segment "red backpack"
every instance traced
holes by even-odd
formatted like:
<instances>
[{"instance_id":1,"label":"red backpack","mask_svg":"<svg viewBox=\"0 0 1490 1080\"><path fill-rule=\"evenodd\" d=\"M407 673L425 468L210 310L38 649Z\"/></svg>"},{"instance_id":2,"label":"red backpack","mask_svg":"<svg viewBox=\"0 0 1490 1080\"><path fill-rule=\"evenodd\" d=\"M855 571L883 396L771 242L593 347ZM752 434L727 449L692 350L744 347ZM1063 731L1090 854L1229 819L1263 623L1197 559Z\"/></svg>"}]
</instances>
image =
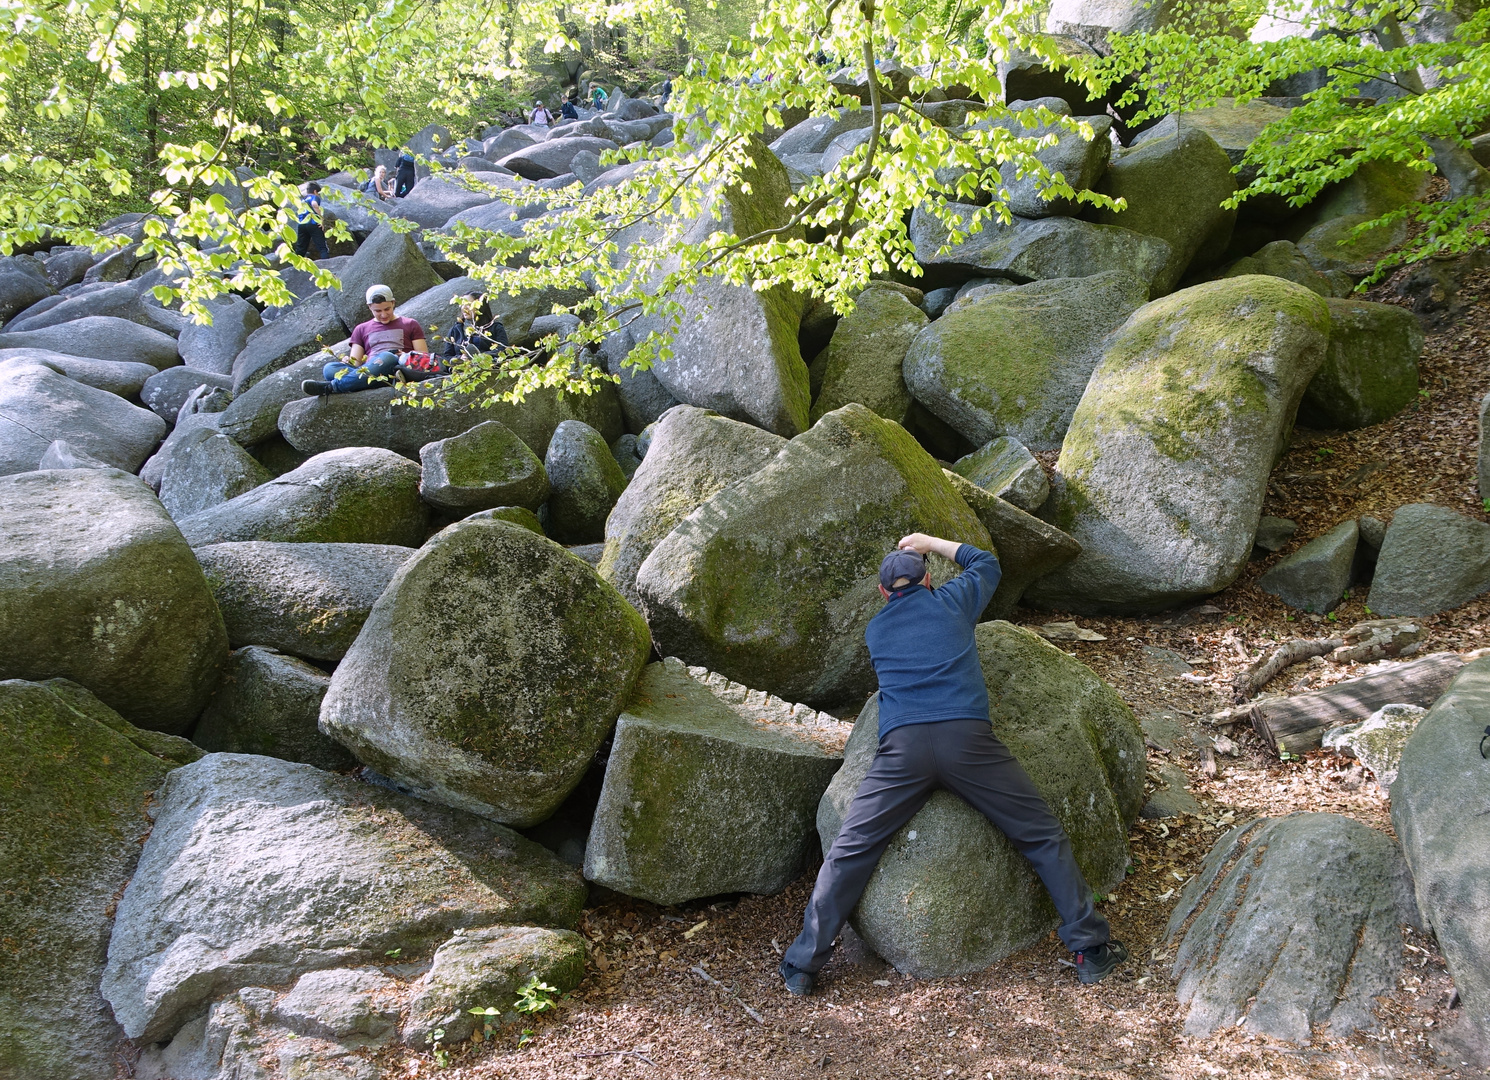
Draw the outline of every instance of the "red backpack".
<instances>
[{"instance_id":1,"label":"red backpack","mask_svg":"<svg viewBox=\"0 0 1490 1080\"><path fill-rule=\"evenodd\" d=\"M416 381L449 374L441 359L429 353L410 352L401 357L399 361L399 366L406 374L412 376Z\"/></svg>"}]
</instances>

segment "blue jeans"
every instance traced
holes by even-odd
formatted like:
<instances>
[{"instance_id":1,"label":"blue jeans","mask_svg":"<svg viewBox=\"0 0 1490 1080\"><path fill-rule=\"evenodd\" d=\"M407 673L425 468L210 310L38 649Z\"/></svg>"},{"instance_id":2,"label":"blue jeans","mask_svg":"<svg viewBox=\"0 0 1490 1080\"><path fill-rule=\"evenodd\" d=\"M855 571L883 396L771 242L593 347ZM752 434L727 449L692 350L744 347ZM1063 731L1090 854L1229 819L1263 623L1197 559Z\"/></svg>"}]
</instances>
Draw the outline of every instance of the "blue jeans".
<instances>
[{"instance_id":1,"label":"blue jeans","mask_svg":"<svg viewBox=\"0 0 1490 1080\"><path fill-rule=\"evenodd\" d=\"M374 379L378 379L380 385L387 384L398 369L398 354L391 351L384 351L370 357L358 366L337 360L323 366L323 379L331 383L334 392L339 393L367 390Z\"/></svg>"}]
</instances>

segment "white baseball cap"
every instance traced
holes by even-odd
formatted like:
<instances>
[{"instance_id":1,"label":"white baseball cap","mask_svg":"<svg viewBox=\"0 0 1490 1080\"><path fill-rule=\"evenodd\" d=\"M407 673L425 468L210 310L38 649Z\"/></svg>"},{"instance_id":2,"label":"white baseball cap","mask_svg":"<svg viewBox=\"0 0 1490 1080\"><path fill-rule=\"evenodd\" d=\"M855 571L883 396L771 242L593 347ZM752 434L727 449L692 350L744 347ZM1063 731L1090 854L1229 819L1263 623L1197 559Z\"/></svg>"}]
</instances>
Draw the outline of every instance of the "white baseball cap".
<instances>
[{"instance_id":1,"label":"white baseball cap","mask_svg":"<svg viewBox=\"0 0 1490 1080\"><path fill-rule=\"evenodd\" d=\"M388 286L381 284L374 284L367 289L365 300L368 305L381 302L394 302L393 292Z\"/></svg>"}]
</instances>

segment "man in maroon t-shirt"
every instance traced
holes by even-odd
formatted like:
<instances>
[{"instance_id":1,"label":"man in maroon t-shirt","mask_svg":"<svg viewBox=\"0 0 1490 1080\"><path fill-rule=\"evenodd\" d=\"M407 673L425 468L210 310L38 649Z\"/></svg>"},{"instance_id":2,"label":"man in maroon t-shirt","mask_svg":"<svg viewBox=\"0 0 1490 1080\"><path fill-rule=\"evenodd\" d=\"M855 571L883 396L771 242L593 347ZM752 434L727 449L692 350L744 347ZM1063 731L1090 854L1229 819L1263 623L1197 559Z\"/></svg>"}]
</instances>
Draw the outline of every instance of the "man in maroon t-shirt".
<instances>
[{"instance_id":1,"label":"man in maroon t-shirt","mask_svg":"<svg viewBox=\"0 0 1490 1080\"><path fill-rule=\"evenodd\" d=\"M428 352L424 330L416 320L396 316L393 293L386 285L376 284L367 289L366 300L373 318L355 326L351 336L350 362L334 361L323 366L323 379L303 381L302 390L308 394L318 396L363 390L374 384L387 384L397 371L400 354L411 352Z\"/></svg>"}]
</instances>

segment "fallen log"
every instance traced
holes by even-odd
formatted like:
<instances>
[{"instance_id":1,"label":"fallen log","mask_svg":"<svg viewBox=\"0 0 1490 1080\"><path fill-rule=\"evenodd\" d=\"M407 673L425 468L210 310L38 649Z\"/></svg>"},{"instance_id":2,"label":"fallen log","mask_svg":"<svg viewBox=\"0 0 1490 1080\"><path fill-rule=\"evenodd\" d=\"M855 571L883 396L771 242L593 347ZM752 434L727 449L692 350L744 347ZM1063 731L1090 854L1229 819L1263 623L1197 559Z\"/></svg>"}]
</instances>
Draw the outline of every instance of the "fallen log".
<instances>
[{"instance_id":1,"label":"fallen log","mask_svg":"<svg viewBox=\"0 0 1490 1080\"><path fill-rule=\"evenodd\" d=\"M1233 700L1239 704L1247 702L1254 697L1275 677L1285 669L1310 658L1331 653L1345 643L1343 638L1331 637L1318 639L1295 639L1289 641L1236 675L1233 680Z\"/></svg>"}]
</instances>

